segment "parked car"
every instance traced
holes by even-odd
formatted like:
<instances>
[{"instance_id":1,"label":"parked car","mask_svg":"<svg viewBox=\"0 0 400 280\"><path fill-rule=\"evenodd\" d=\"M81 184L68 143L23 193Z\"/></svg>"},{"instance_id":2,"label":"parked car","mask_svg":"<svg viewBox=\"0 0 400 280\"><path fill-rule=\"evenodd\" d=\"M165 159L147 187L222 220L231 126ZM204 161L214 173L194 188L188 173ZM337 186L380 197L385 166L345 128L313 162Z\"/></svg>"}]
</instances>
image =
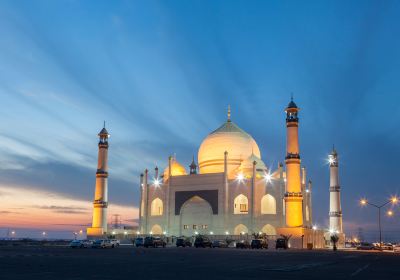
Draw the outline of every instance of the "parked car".
<instances>
[{"instance_id":1,"label":"parked car","mask_svg":"<svg viewBox=\"0 0 400 280\"><path fill-rule=\"evenodd\" d=\"M152 247L156 248L157 247L164 247L166 246L166 242L162 239L159 237L154 237L150 236L152 237L146 237L144 240L144 246L145 248Z\"/></svg>"},{"instance_id":2,"label":"parked car","mask_svg":"<svg viewBox=\"0 0 400 280\"><path fill-rule=\"evenodd\" d=\"M189 239L183 238L178 238L176 241L176 247L191 247L192 245L191 241Z\"/></svg>"},{"instance_id":3,"label":"parked car","mask_svg":"<svg viewBox=\"0 0 400 280\"><path fill-rule=\"evenodd\" d=\"M287 248L288 250L288 241L286 239L282 238L277 238L276 241L276 249L280 249L281 248L286 250Z\"/></svg>"},{"instance_id":4,"label":"parked car","mask_svg":"<svg viewBox=\"0 0 400 280\"><path fill-rule=\"evenodd\" d=\"M112 248L117 247L121 246L120 245L120 240L115 239L111 239L110 241L112 246L111 245Z\"/></svg>"},{"instance_id":5,"label":"parked car","mask_svg":"<svg viewBox=\"0 0 400 280\"><path fill-rule=\"evenodd\" d=\"M212 247L215 248L226 248L228 247L228 243L224 240L214 240L212 244Z\"/></svg>"},{"instance_id":6,"label":"parked car","mask_svg":"<svg viewBox=\"0 0 400 280\"><path fill-rule=\"evenodd\" d=\"M134 245L137 247L143 246L144 244L144 239L143 237L139 237L134 240Z\"/></svg>"},{"instance_id":7,"label":"parked car","mask_svg":"<svg viewBox=\"0 0 400 280\"><path fill-rule=\"evenodd\" d=\"M113 248L111 241L107 239L99 239L101 240L96 240L93 242L91 247L94 248Z\"/></svg>"},{"instance_id":8,"label":"parked car","mask_svg":"<svg viewBox=\"0 0 400 280\"><path fill-rule=\"evenodd\" d=\"M242 241L238 241L236 244L236 248L245 249L251 248L250 247L250 243L246 240L240 240Z\"/></svg>"},{"instance_id":9,"label":"parked car","mask_svg":"<svg viewBox=\"0 0 400 280\"><path fill-rule=\"evenodd\" d=\"M357 250L374 250L376 248L375 245L371 244L373 243L361 242L359 246L357 246Z\"/></svg>"},{"instance_id":10,"label":"parked car","mask_svg":"<svg viewBox=\"0 0 400 280\"><path fill-rule=\"evenodd\" d=\"M212 245L212 243L207 237L201 236L197 236L195 240L194 245L197 249L199 247L205 248L206 247L210 247L211 249Z\"/></svg>"},{"instance_id":11,"label":"parked car","mask_svg":"<svg viewBox=\"0 0 400 280\"><path fill-rule=\"evenodd\" d=\"M251 242L251 248L254 249L268 249L268 244L265 240L261 239L253 239Z\"/></svg>"},{"instance_id":12,"label":"parked car","mask_svg":"<svg viewBox=\"0 0 400 280\"><path fill-rule=\"evenodd\" d=\"M68 245L72 248L83 248L85 247L83 242L81 241L83 240L74 240Z\"/></svg>"},{"instance_id":13,"label":"parked car","mask_svg":"<svg viewBox=\"0 0 400 280\"><path fill-rule=\"evenodd\" d=\"M400 244L397 244L393 245L393 250L395 253L400 252Z\"/></svg>"},{"instance_id":14,"label":"parked car","mask_svg":"<svg viewBox=\"0 0 400 280\"><path fill-rule=\"evenodd\" d=\"M394 246L390 243L384 243L383 245L382 243L381 250L387 250L392 251L394 250Z\"/></svg>"}]
</instances>

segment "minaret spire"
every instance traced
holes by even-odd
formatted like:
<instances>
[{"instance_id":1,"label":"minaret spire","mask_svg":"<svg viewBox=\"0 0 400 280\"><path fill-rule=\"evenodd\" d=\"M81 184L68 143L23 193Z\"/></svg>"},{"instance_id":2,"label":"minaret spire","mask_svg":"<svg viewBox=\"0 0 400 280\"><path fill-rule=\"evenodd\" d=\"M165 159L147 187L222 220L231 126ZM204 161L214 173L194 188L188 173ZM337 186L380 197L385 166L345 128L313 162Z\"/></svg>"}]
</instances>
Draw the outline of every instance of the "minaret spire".
<instances>
[{"instance_id":1,"label":"minaret spire","mask_svg":"<svg viewBox=\"0 0 400 280\"><path fill-rule=\"evenodd\" d=\"M230 105L228 105L227 120L229 122L231 122L231 109Z\"/></svg>"},{"instance_id":2,"label":"minaret spire","mask_svg":"<svg viewBox=\"0 0 400 280\"><path fill-rule=\"evenodd\" d=\"M96 176L95 195L94 193L93 212L92 227L87 229L87 235L90 237L100 237L104 236L107 232L107 219L108 197L108 148L109 146L108 139L110 135L105 127L105 121L104 121L102 130L98 134L99 138L98 147L99 148L98 155L98 162Z\"/></svg>"}]
</instances>

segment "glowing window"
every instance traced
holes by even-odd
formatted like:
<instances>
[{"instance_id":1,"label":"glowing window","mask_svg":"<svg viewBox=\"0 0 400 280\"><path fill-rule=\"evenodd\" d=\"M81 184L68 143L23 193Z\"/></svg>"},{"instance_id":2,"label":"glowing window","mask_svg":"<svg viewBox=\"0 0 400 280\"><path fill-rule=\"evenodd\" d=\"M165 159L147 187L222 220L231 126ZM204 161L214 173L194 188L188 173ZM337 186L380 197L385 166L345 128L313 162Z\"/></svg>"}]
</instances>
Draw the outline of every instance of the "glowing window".
<instances>
[{"instance_id":1,"label":"glowing window","mask_svg":"<svg viewBox=\"0 0 400 280\"><path fill-rule=\"evenodd\" d=\"M161 199L157 198L153 200L151 204L151 216L159 216L163 215L163 203Z\"/></svg>"},{"instance_id":2,"label":"glowing window","mask_svg":"<svg viewBox=\"0 0 400 280\"><path fill-rule=\"evenodd\" d=\"M269 194L265 195L264 195L261 200L261 214L276 214L276 202L275 198L271 195Z\"/></svg>"},{"instance_id":3,"label":"glowing window","mask_svg":"<svg viewBox=\"0 0 400 280\"><path fill-rule=\"evenodd\" d=\"M247 197L242 194L239 194L234 200L234 214L247 214L248 212L248 201Z\"/></svg>"}]
</instances>

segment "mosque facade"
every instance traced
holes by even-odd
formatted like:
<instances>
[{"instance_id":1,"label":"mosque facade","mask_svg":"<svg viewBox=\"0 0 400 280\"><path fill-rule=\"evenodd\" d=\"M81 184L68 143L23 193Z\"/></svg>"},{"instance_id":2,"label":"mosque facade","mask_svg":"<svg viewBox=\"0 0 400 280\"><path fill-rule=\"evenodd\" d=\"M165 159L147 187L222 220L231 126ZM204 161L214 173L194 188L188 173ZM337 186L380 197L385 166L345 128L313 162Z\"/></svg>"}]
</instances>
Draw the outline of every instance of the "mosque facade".
<instances>
[{"instance_id":1,"label":"mosque facade","mask_svg":"<svg viewBox=\"0 0 400 280\"><path fill-rule=\"evenodd\" d=\"M194 158L188 170L174 157L169 158L167 168L160 173L157 167L151 173L146 169L140 177L140 189L139 230L141 234L176 236L192 236L197 234L216 235L238 235L260 233L273 237L283 234L292 236L292 243L301 246L316 238L312 228L312 182L308 180L305 167L301 166L301 161L298 137L299 120L298 115L299 109L292 99L285 110L287 131L285 164L281 163L273 171L263 162L259 147L254 138L232 121L229 108L227 120L203 140L198 151L197 165Z\"/></svg>"}]
</instances>

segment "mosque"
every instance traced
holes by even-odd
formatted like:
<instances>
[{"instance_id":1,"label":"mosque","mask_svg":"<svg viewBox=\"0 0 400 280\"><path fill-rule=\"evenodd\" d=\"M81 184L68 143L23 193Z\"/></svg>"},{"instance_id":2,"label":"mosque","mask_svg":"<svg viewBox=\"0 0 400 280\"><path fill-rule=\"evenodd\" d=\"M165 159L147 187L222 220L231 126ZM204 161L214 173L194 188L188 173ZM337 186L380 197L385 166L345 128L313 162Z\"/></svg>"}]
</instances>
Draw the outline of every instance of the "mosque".
<instances>
[{"instance_id":1,"label":"mosque","mask_svg":"<svg viewBox=\"0 0 400 280\"><path fill-rule=\"evenodd\" d=\"M167 168L160 173L157 166L152 174L146 169L140 177L139 233L144 235L189 236L200 234L221 236L222 235L239 236L263 233L272 238L282 235L292 235L291 241L292 247L301 247L312 242L315 247L323 247L326 242L323 231L316 231L312 222L312 181L307 179L306 170L301 164L298 136L299 120L299 109L292 99L285 110L287 131L285 165L280 162L276 170L272 170L263 162L258 144L252 137L231 120L231 113L229 107L226 121L203 140L198 151L198 166L194 158L188 170L174 157L169 157ZM99 235L107 233L107 170L108 132L105 128L99 133L99 155L93 217L93 226L88 229L88 235ZM337 178L332 180L332 176L337 177L337 151L331 157L330 218L336 233L342 233L340 199L340 189Z\"/></svg>"}]
</instances>

